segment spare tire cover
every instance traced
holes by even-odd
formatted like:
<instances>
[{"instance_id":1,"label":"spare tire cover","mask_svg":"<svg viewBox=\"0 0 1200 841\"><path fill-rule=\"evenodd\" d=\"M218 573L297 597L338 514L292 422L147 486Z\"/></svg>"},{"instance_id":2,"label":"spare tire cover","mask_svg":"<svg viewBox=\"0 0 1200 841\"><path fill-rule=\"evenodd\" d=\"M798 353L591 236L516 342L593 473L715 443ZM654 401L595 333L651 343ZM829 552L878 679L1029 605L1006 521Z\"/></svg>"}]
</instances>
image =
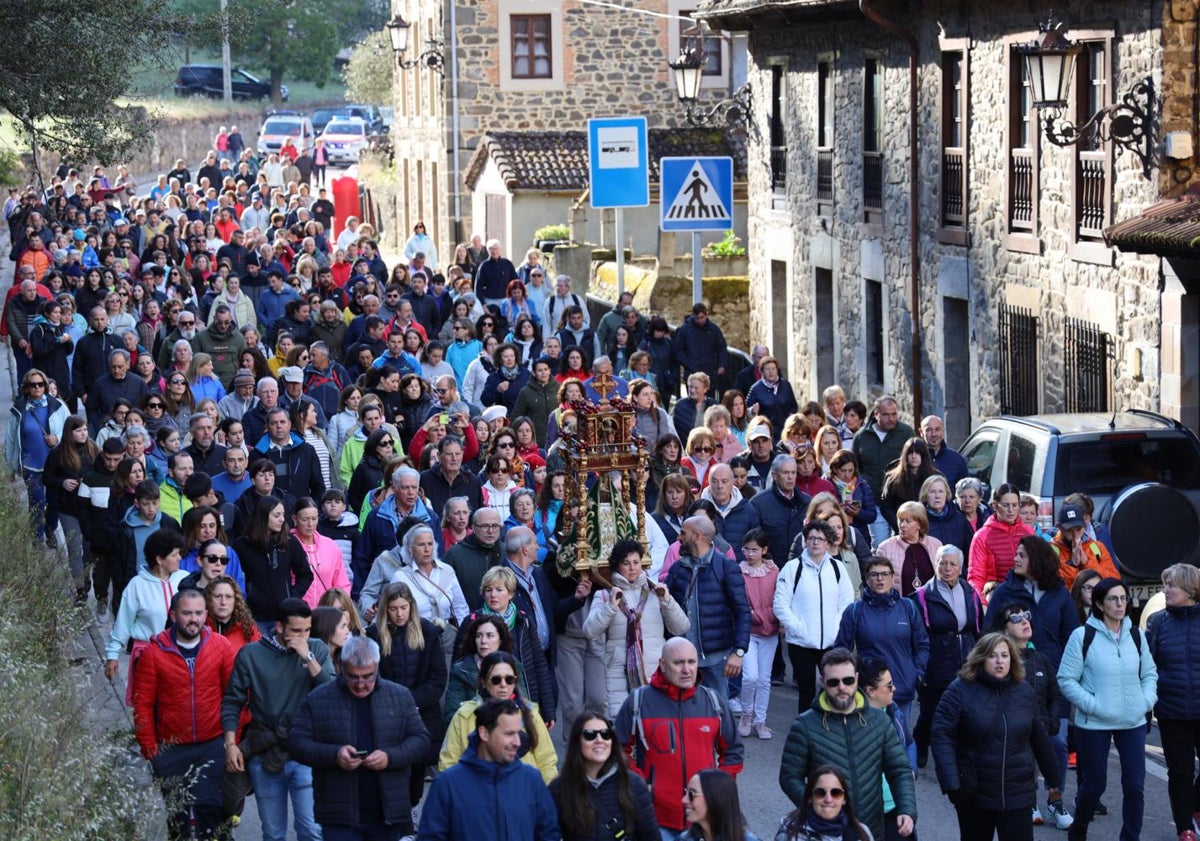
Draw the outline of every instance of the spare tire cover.
<instances>
[{"instance_id":1,"label":"spare tire cover","mask_svg":"<svg viewBox=\"0 0 1200 841\"><path fill-rule=\"evenodd\" d=\"M1165 568L1180 562L1195 562L1200 538L1200 515L1189 498L1180 490L1156 483L1145 483L1127 488L1120 493L1113 504L1109 522L1115 554L1116 565L1125 578L1133 580L1158 580Z\"/></svg>"}]
</instances>

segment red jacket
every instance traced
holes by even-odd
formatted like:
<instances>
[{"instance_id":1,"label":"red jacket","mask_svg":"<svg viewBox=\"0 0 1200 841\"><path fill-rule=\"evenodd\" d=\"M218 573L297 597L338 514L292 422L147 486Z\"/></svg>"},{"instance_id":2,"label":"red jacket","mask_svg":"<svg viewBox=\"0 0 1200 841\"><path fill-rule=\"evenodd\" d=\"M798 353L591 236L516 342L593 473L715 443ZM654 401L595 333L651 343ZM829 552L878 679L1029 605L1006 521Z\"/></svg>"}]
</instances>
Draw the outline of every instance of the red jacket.
<instances>
[{"instance_id":1,"label":"red jacket","mask_svg":"<svg viewBox=\"0 0 1200 841\"><path fill-rule=\"evenodd\" d=\"M224 690L231 676L235 652L229 641L206 627L202 630L199 648L191 668L181 653L170 629L155 636L136 663L137 675L133 700L135 731L143 756L148 759L154 758L161 744L188 744L208 741L223 735L220 706Z\"/></svg>"},{"instance_id":2,"label":"red jacket","mask_svg":"<svg viewBox=\"0 0 1200 841\"><path fill-rule=\"evenodd\" d=\"M1001 521L993 514L975 534L970 545L968 564L968 581L986 604L988 598L983 591L988 582L1002 582L1013 567L1016 549L1021 538L1033 535L1033 531L1018 518L1014 523L1008 524Z\"/></svg>"},{"instance_id":3,"label":"red jacket","mask_svg":"<svg viewBox=\"0 0 1200 841\"><path fill-rule=\"evenodd\" d=\"M736 776L743 768L743 746L728 706L710 688L699 686L683 690L667 682L660 669L651 676L650 685L633 690L622 706L615 722L615 729L630 759L629 766L652 786L656 818L662 827L681 831L687 827L681 796L689 778L702 770L718 768ZM635 705L639 708L636 720L633 713Z\"/></svg>"}]
</instances>

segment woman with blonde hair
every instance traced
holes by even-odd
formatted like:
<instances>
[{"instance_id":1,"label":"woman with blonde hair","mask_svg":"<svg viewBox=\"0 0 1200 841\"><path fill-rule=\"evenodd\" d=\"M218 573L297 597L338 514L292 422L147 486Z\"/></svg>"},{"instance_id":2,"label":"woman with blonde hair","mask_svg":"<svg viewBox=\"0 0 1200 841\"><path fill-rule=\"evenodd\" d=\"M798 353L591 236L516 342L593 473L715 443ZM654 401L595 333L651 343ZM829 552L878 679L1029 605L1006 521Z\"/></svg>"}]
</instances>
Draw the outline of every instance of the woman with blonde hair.
<instances>
[{"instance_id":1,"label":"woman with blonde hair","mask_svg":"<svg viewBox=\"0 0 1200 841\"><path fill-rule=\"evenodd\" d=\"M900 505L896 516L899 534L882 542L876 553L890 560L897 573L894 583L896 589L905 597L909 596L935 576L935 568L933 560L942 544L940 540L929 535L929 521L924 506L918 502L908 501Z\"/></svg>"},{"instance_id":2,"label":"woman with blonde hair","mask_svg":"<svg viewBox=\"0 0 1200 841\"><path fill-rule=\"evenodd\" d=\"M412 589L404 582L391 582L383 588L378 602L381 607L366 634L380 646L379 677L399 684L409 689L430 737L430 748L423 762L412 764L409 785L410 804L415 805L420 801L423 791L426 765L435 764L444 732L440 700L447 684L447 665L441 649L441 629L420 616Z\"/></svg>"},{"instance_id":3,"label":"woman with blonde hair","mask_svg":"<svg viewBox=\"0 0 1200 841\"><path fill-rule=\"evenodd\" d=\"M714 456L722 463L727 463L743 451L744 445L731 430L732 418L727 408L721 404L717 404L706 409L703 416L704 428L708 430L713 437L715 448Z\"/></svg>"},{"instance_id":4,"label":"woman with blonde hair","mask_svg":"<svg viewBox=\"0 0 1200 841\"><path fill-rule=\"evenodd\" d=\"M716 441L712 433L706 427L696 427L689 432L685 446L685 456L681 461L685 473L694 476L702 489L707 487L709 472L712 467L721 462L716 455Z\"/></svg>"}]
</instances>

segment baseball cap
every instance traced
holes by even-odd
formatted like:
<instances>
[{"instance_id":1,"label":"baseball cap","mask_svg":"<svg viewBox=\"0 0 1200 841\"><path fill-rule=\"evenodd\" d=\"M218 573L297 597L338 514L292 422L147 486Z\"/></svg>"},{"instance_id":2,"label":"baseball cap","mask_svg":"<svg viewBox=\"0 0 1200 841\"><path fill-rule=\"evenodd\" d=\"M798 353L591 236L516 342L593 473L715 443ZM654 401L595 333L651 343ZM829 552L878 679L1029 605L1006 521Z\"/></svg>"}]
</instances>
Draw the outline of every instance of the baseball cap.
<instances>
[{"instance_id":1,"label":"baseball cap","mask_svg":"<svg viewBox=\"0 0 1200 841\"><path fill-rule=\"evenodd\" d=\"M1083 515L1082 509L1075 505L1064 505L1060 510L1058 520L1058 526L1062 529L1081 527L1085 526L1086 522Z\"/></svg>"},{"instance_id":2,"label":"baseball cap","mask_svg":"<svg viewBox=\"0 0 1200 841\"><path fill-rule=\"evenodd\" d=\"M747 433L747 442L764 438L769 439L772 437L770 431L764 426L760 424L753 427Z\"/></svg>"},{"instance_id":3,"label":"baseball cap","mask_svg":"<svg viewBox=\"0 0 1200 841\"><path fill-rule=\"evenodd\" d=\"M302 369L296 366L286 366L280 369L279 374L280 379L284 382L293 383L303 383L303 373Z\"/></svg>"}]
</instances>

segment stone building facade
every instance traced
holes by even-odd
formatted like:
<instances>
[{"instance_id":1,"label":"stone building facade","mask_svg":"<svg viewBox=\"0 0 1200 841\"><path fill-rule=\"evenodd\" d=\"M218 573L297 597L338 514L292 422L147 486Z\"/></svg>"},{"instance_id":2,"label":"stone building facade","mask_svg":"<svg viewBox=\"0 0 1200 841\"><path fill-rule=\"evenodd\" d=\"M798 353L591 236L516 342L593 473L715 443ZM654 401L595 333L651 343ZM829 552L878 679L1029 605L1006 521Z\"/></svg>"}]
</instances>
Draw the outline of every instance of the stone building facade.
<instances>
[{"instance_id":1,"label":"stone building facade","mask_svg":"<svg viewBox=\"0 0 1200 841\"><path fill-rule=\"evenodd\" d=\"M405 229L423 218L440 248L452 255L454 242L467 240L474 232L489 237L488 219L472 218L472 198L463 183L470 159L483 138L490 133L584 131L589 117L645 115L651 129L683 125L683 115L666 62L679 53L681 29L694 25L685 18L700 0L611 0L602 4L573 0L393 0L393 10L412 24L408 59L433 46L444 60L444 77L424 64L396 73L394 143L404 205L397 213ZM716 37L705 41L714 59L702 86L706 102L722 99L739 80L734 69L739 48L732 39ZM499 228L501 210L497 209L493 224ZM521 230L520 242L527 243L528 231Z\"/></svg>"},{"instance_id":2,"label":"stone building facade","mask_svg":"<svg viewBox=\"0 0 1200 841\"><path fill-rule=\"evenodd\" d=\"M1177 342L1196 303L1196 286L1165 283L1162 259L1109 247L1104 230L1139 214L1190 177L1190 159L1152 166L1146 178L1140 159L1108 142L1062 148L1050 143L1029 95L1016 45L1031 42L1051 9L1048 3L875 2L884 18L910 32L916 46L916 106L911 105L909 44L865 17L856 4L833 0L706 0L698 14L716 29L748 33L748 81L765 95L756 98L748 171L752 331L784 358L798 396L815 398L835 380L857 397L895 393L905 410L945 413L951 441L961 440L977 420L996 414L1139 408L1167 411L1197 425L1195 397L1180 397L1198 379L1195 347L1181 352ZM1163 118L1193 130L1194 67L1184 69L1196 23L1163 24L1172 3L1077 0L1053 4L1072 39L1086 46L1076 65L1074 94L1065 116L1080 122L1145 79L1164 95ZM1181 378L1165 397L1159 375L1177 367ZM909 133L912 119L917 129L915 180ZM916 249L909 201L916 189ZM1182 32L1170 45L1171 25Z\"/></svg>"}]
</instances>

